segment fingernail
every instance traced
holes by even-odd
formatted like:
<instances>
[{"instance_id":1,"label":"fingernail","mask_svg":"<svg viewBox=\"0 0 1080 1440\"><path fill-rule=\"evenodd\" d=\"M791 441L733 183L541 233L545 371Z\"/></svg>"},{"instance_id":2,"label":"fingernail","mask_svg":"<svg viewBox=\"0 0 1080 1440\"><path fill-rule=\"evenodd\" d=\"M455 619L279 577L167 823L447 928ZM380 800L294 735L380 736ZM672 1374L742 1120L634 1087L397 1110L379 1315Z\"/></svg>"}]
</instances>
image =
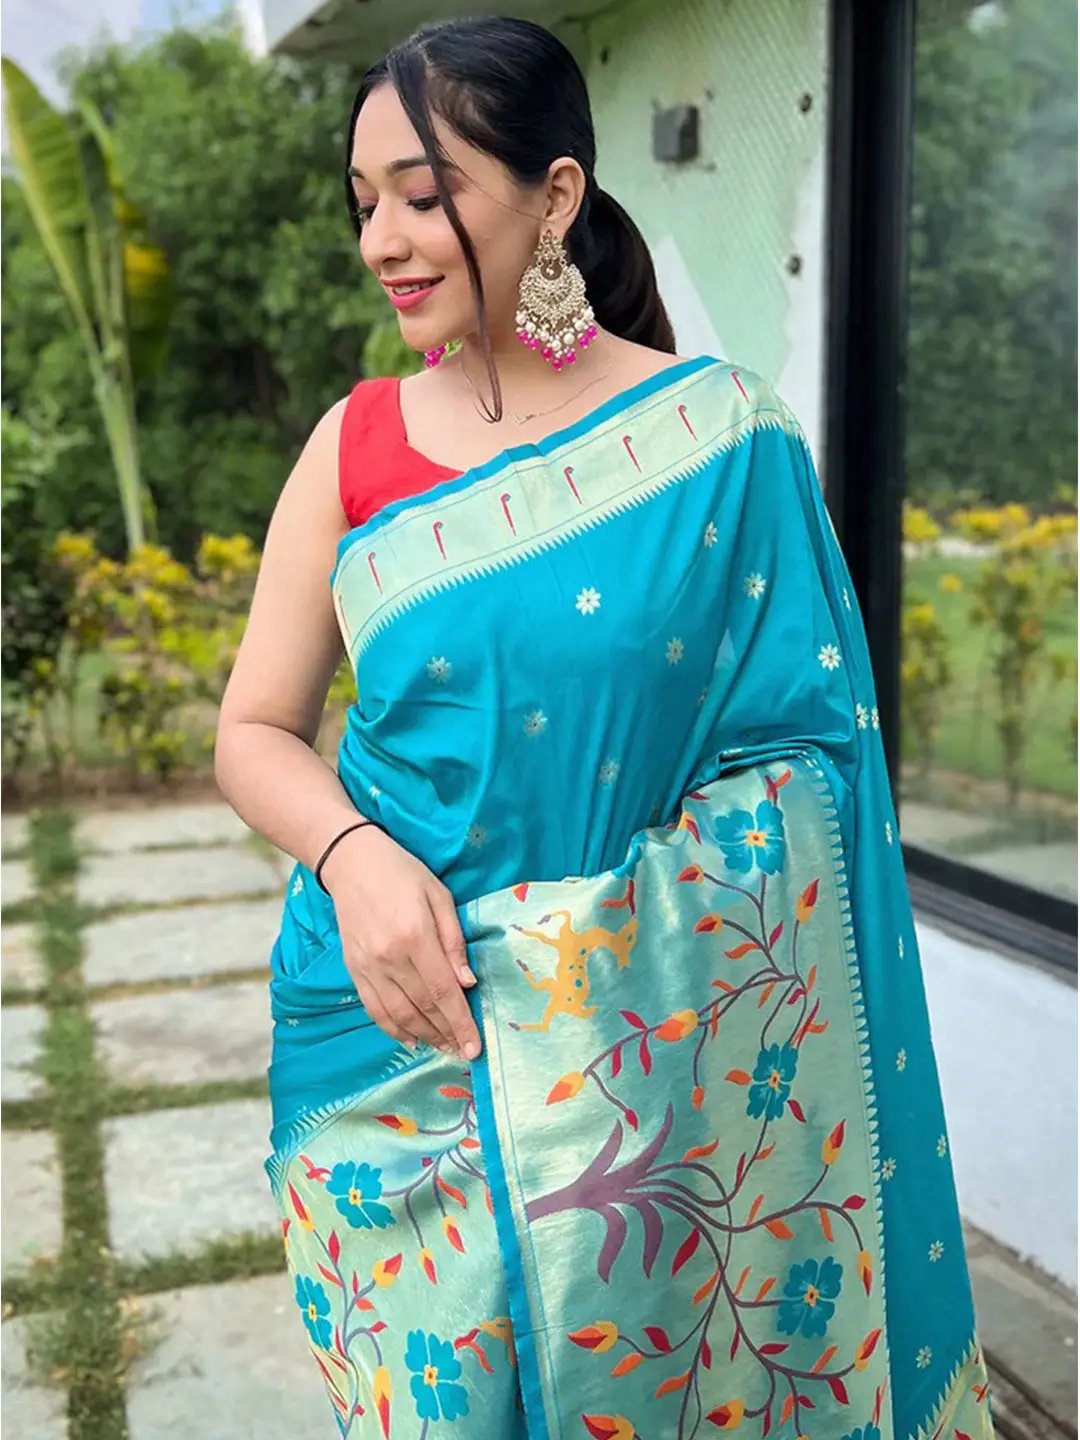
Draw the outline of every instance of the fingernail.
<instances>
[{"instance_id":1,"label":"fingernail","mask_svg":"<svg viewBox=\"0 0 1080 1440\"><path fill-rule=\"evenodd\" d=\"M464 1048L464 1058L468 1060L473 1060L480 1054L480 1047L474 1042L468 1042Z\"/></svg>"},{"instance_id":2,"label":"fingernail","mask_svg":"<svg viewBox=\"0 0 1080 1440\"><path fill-rule=\"evenodd\" d=\"M463 985L472 985L476 983L476 976L468 969L463 967L459 972L459 979Z\"/></svg>"}]
</instances>

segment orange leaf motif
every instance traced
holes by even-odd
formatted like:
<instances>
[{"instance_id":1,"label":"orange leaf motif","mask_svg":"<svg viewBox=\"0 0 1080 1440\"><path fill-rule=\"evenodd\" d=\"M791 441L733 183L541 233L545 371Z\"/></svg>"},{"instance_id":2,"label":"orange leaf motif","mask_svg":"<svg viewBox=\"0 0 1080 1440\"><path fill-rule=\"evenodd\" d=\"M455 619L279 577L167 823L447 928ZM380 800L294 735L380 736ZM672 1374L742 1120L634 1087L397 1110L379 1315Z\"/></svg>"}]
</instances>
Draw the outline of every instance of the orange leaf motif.
<instances>
[{"instance_id":1,"label":"orange leaf motif","mask_svg":"<svg viewBox=\"0 0 1080 1440\"><path fill-rule=\"evenodd\" d=\"M635 1432L634 1426L623 1416L582 1414L582 1420L590 1436L595 1440L633 1440Z\"/></svg>"},{"instance_id":2,"label":"orange leaf motif","mask_svg":"<svg viewBox=\"0 0 1080 1440\"><path fill-rule=\"evenodd\" d=\"M756 942L745 942L729 950L725 951L727 958L735 960L743 958L746 955L761 948Z\"/></svg>"},{"instance_id":3,"label":"orange leaf motif","mask_svg":"<svg viewBox=\"0 0 1080 1440\"><path fill-rule=\"evenodd\" d=\"M655 1397L659 1398L664 1395L680 1389L686 1386L690 1378L690 1372L685 1372L684 1374L671 1377L660 1385L654 1392Z\"/></svg>"},{"instance_id":4,"label":"orange leaf motif","mask_svg":"<svg viewBox=\"0 0 1080 1440\"><path fill-rule=\"evenodd\" d=\"M705 1088L699 1085L693 1088L691 1095L692 1107L697 1110L700 1110L703 1104L705 1096Z\"/></svg>"},{"instance_id":5,"label":"orange leaf motif","mask_svg":"<svg viewBox=\"0 0 1080 1440\"><path fill-rule=\"evenodd\" d=\"M718 1281L720 1273L718 1269L695 1293L692 1299L692 1304L697 1305L707 1298L715 1287Z\"/></svg>"},{"instance_id":6,"label":"orange leaf motif","mask_svg":"<svg viewBox=\"0 0 1080 1440\"><path fill-rule=\"evenodd\" d=\"M643 1361L644 1357L640 1352L631 1352L618 1362L611 1372L612 1378L618 1378L629 1373Z\"/></svg>"},{"instance_id":7,"label":"orange leaf motif","mask_svg":"<svg viewBox=\"0 0 1080 1440\"><path fill-rule=\"evenodd\" d=\"M794 1233L782 1218L778 1218L764 1223L766 1230L776 1238L783 1240L789 1240L794 1238Z\"/></svg>"},{"instance_id":8,"label":"orange leaf motif","mask_svg":"<svg viewBox=\"0 0 1080 1440\"><path fill-rule=\"evenodd\" d=\"M585 1076L580 1072L569 1072L558 1080L552 1088L548 1095L545 1104L550 1105L562 1102L577 1095L585 1084Z\"/></svg>"},{"instance_id":9,"label":"orange leaf motif","mask_svg":"<svg viewBox=\"0 0 1080 1440\"><path fill-rule=\"evenodd\" d=\"M763 1193L757 1196L753 1202L747 1217L747 1225L752 1224L765 1198Z\"/></svg>"},{"instance_id":10,"label":"orange leaf motif","mask_svg":"<svg viewBox=\"0 0 1080 1440\"><path fill-rule=\"evenodd\" d=\"M776 982L772 981L763 988L757 1003L757 1008L764 1008L775 989Z\"/></svg>"},{"instance_id":11,"label":"orange leaf motif","mask_svg":"<svg viewBox=\"0 0 1080 1440\"><path fill-rule=\"evenodd\" d=\"M439 1087L439 1093L450 1098L472 1099L472 1092L462 1087L453 1085L444 1085Z\"/></svg>"},{"instance_id":12,"label":"orange leaf motif","mask_svg":"<svg viewBox=\"0 0 1080 1440\"><path fill-rule=\"evenodd\" d=\"M794 1409L794 1397L790 1392L786 1398L780 1414L779 1423L780 1429L786 1424Z\"/></svg>"},{"instance_id":13,"label":"orange leaf motif","mask_svg":"<svg viewBox=\"0 0 1080 1440\"><path fill-rule=\"evenodd\" d=\"M611 1322L604 1321L583 1327L577 1331L568 1333L568 1338L583 1349L591 1350L597 1353L603 1353L612 1348L618 1339L618 1327Z\"/></svg>"},{"instance_id":14,"label":"orange leaf motif","mask_svg":"<svg viewBox=\"0 0 1080 1440\"><path fill-rule=\"evenodd\" d=\"M816 903L819 885L818 880L814 879L805 889L796 903L795 910L796 918L800 924L805 924L812 913Z\"/></svg>"},{"instance_id":15,"label":"orange leaf motif","mask_svg":"<svg viewBox=\"0 0 1080 1440\"><path fill-rule=\"evenodd\" d=\"M710 1155L718 1148L718 1138L708 1144L692 1147L683 1155L683 1163L702 1157Z\"/></svg>"},{"instance_id":16,"label":"orange leaf motif","mask_svg":"<svg viewBox=\"0 0 1080 1440\"><path fill-rule=\"evenodd\" d=\"M872 1280L872 1271L871 1258L868 1252L864 1250L859 1253L857 1261L858 1272L863 1283L866 1294L870 1295Z\"/></svg>"},{"instance_id":17,"label":"orange leaf motif","mask_svg":"<svg viewBox=\"0 0 1080 1440\"><path fill-rule=\"evenodd\" d=\"M697 1010L685 1009L674 1013L657 1028L655 1032L656 1039L670 1043L680 1041L694 1032L697 1028L699 1021Z\"/></svg>"},{"instance_id":18,"label":"orange leaf motif","mask_svg":"<svg viewBox=\"0 0 1080 1440\"><path fill-rule=\"evenodd\" d=\"M871 1356L876 1347L882 1333L881 1329L879 1328L870 1332L861 1343L855 1353L854 1366L857 1371L861 1371L867 1368Z\"/></svg>"},{"instance_id":19,"label":"orange leaf motif","mask_svg":"<svg viewBox=\"0 0 1080 1440\"><path fill-rule=\"evenodd\" d=\"M818 1217L824 1237L828 1242L832 1242L834 1237L830 1216L828 1211L822 1207L818 1207Z\"/></svg>"},{"instance_id":20,"label":"orange leaf motif","mask_svg":"<svg viewBox=\"0 0 1080 1440\"><path fill-rule=\"evenodd\" d=\"M837 1351L837 1346L831 1345L824 1351L810 1371L811 1375L816 1375L828 1365Z\"/></svg>"},{"instance_id":21,"label":"orange leaf motif","mask_svg":"<svg viewBox=\"0 0 1080 1440\"><path fill-rule=\"evenodd\" d=\"M764 1281L760 1287L755 1298L755 1303L762 1301L771 1290L776 1282L776 1276L771 1276Z\"/></svg>"},{"instance_id":22,"label":"orange leaf motif","mask_svg":"<svg viewBox=\"0 0 1080 1440\"><path fill-rule=\"evenodd\" d=\"M693 933L709 933L721 931L723 925L723 919L721 915L714 913L704 915L696 922L693 928Z\"/></svg>"},{"instance_id":23,"label":"orange leaf motif","mask_svg":"<svg viewBox=\"0 0 1080 1440\"><path fill-rule=\"evenodd\" d=\"M752 1077L746 1070L734 1069L729 1071L725 1077L726 1080L740 1085L750 1085Z\"/></svg>"},{"instance_id":24,"label":"orange leaf motif","mask_svg":"<svg viewBox=\"0 0 1080 1440\"><path fill-rule=\"evenodd\" d=\"M453 1220L450 1216L444 1216L442 1222L445 1234L450 1244L460 1253L465 1253L465 1247L460 1232Z\"/></svg>"},{"instance_id":25,"label":"orange leaf motif","mask_svg":"<svg viewBox=\"0 0 1080 1440\"><path fill-rule=\"evenodd\" d=\"M822 1148L822 1161L827 1166L831 1166L839 1156L843 1144L845 1131L845 1123L842 1119L830 1133L823 1143Z\"/></svg>"},{"instance_id":26,"label":"orange leaf motif","mask_svg":"<svg viewBox=\"0 0 1080 1440\"><path fill-rule=\"evenodd\" d=\"M440 1176L437 1176L437 1181L439 1188L460 1204L462 1208L467 1208L467 1201L463 1192L459 1189L448 1182Z\"/></svg>"}]
</instances>

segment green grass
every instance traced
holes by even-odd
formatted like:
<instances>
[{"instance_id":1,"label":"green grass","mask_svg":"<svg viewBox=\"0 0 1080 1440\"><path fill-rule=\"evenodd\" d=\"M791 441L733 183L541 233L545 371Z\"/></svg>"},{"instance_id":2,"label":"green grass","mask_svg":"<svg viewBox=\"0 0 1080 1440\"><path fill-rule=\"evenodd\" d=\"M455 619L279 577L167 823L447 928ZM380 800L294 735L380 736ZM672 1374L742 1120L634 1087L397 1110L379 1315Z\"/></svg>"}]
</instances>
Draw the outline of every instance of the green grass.
<instances>
[{"instance_id":1,"label":"green grass","mask_svg":"<svg viewBox=\"0 0 1080 1440\"><path fill-rule=\"evenodd\" d=\"M211 1244L194 1254L175 1254L139 1264L120 1263L109 1249L102 1122L109 1117L265 1095L265 1081L200 1081L178 1086L121 1086L110 1081L95 1051L89 1003L106 995L170 988L187 989L245 978L234 974L162 985L157 981L88 992L82 971L82 929L97 913L76 903L74 884L80 860L70 813L38 810L32 815L27 851L36 891L26 910L33 917L46 979L41 992L19 992L18 1000L39 999L48 1015L39 1068L48 1088L43 1096L3 1105L3 1124L10 1129L51 1129L57 1145L63 1239L58 1259L34 1261L28 1271L4 1283L4 1314L26 1316L29 1365L38 1379L67 1389L70 1440L127 1440L124 1388L131 1362L155 1342L157 1319L153 1306L136 1302L163 1289L276 1273L285 1268L280 1238L241 1235Z\"/></svg>"},{"instance_id":2,"label":"green grass","mask_svg":"<svg viewBox=\"0 0 1080 1440\"><path fill-rule=\"evenodd\" d=\"M121 1381L136 1333L124 1323L108 1241L101 1122L106 1080L97 1060L81 969L81 910L74 900L73 883L78 866L71 816L48 811L32 817L30 839L31 862L37 890L38 939L48 979L48 1018L40 1067L49 1089L51 1123L59 1156L63 1240L58 1263L42 1270L27 1302L48 1313L30 1329L29 1361L40 1373L68 1388L71 1440L122 1440L127 1433Z\"/></svg>"},{"instance_id":3,"label":"green grass","mask_svg":"<svg viewBox=\"0 0 1080 1440\"><path fill-rule=\"evenodd\" d=\"M953 677L943 699L943 713L936 746L934 768L985 781L1001 781L1003 773L1000 742L996 730L992 667L992 634L971 622L972 586L983 562L973 557L927 557L907 562L905 577L905 601L917 598L932 601L947 636ZM1075 685L1054 679L1047 671L1026 698L1030 722L1022 768L1024 790L1076 801L1077 765L1069 724L1075 701ZM1075 659L1077 642L1076 608L1066 596L1053 611L1043 616L1049 653ZM941 590L939 582L944 575L956 575L963 583L964 589L954 595ZM913 747L904 744L905 759L914 759Z\"/></svg>"}]
</instances>

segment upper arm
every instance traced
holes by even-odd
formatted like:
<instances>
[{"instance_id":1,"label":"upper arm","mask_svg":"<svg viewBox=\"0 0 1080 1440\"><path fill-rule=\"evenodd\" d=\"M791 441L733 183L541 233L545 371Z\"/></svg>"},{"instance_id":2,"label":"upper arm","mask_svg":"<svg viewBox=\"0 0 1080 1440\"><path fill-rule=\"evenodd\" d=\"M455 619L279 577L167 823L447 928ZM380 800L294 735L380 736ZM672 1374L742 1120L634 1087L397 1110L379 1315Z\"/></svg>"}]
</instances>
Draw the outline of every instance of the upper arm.
<instances>
[{"instance_id":1,"label":"upper arm","mask_svg":"<svg viewBox=\"0 0 1080 1440\"><path fill-rule=\"evenodd\" d=\"M268 529L246 629L221 706L219 729L235 723L256 722L277 726L313 743L317 734L327 692L343 654L329 583L338 541L347 528L338 490L339 439L346 400L341 400L324 415L311 434L278 499Z\"/></svg>"}]
</instances>

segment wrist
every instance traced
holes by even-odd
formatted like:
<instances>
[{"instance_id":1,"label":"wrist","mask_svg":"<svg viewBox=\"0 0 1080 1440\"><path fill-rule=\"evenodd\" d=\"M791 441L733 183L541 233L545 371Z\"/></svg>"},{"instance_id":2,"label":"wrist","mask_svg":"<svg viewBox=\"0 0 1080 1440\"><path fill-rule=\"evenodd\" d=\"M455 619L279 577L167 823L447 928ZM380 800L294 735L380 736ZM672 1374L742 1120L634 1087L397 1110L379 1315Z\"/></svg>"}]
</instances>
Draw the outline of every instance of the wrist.
<instances>
[{"instance_id":1,"label":"wrist","mask_svg":"<svg viewBox=\"0 0 1080 1440\"><path fill-rule=\"evenodd\" d=\"M354 855L354 847L359 837L384 832L378 822L359 816L355 820L342 827L331 837L312 870L317 881L325 893L331 893L335 880L339 880L347 870Z\"/></svg>"}]
</instances>

